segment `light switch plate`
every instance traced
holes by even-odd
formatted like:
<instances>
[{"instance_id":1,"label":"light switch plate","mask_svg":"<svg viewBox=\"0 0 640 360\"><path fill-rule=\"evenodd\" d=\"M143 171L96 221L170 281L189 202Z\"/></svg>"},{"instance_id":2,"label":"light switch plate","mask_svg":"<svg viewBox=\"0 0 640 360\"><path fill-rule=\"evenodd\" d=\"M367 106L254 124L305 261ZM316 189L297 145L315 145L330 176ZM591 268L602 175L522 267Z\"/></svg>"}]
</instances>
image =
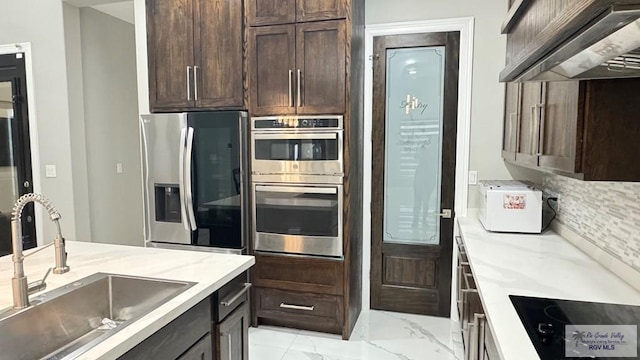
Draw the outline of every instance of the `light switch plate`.
<instances>
[{"instance_id":1,"label":"light switch plate","mask_svg":"<svg viewBox=\"0 0 640 360\"><path fill-rule=\"evenodd\" d=\"M57 174L56 165L45 165L45 176L48 178L53 178L57 177Z\"/></svg>"},{"instance_id":2,"label":"light switch plate","mask_svg":"<svg viewBox=\"0 0 640 360\"><path fill-rule=\"evenodd\" d=\"M477 185L478 181L478 178L477 171L469 171L468 175L468 179L469 185Z\"/></svg>"},{"instance_id":3,"label":"light switch plate","mask_svg":"<svg viewBox=\"0 0 640 360\"><path fill-rule=\"evenodd\" d=\"M122 163L117 163L116 166L116 171L118 174L123 173L123 168Z\"/></svg>"}]
</instances>

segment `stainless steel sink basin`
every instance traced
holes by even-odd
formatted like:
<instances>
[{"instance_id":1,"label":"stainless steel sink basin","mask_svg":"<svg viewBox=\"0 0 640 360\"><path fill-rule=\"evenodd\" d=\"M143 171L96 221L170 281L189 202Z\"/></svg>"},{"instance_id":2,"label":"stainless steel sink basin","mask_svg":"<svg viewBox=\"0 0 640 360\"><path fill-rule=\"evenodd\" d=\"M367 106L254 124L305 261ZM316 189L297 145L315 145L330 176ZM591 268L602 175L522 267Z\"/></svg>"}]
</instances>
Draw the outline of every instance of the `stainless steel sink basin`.
<instances>
[{"instance_id":1,"label":"stainless steel sink basin","mask_svg":"<svg viewBox=\"0 0 640 360\"><path fill-rule=\"evenodd\" d=\"M46 293L32 299L32 306L23 310L0 312L0 358L15 360L52 359L73 359L157 307L194 285L194 283L100 273L96 273L73 283Z\"/></svg>"}]
</instances>

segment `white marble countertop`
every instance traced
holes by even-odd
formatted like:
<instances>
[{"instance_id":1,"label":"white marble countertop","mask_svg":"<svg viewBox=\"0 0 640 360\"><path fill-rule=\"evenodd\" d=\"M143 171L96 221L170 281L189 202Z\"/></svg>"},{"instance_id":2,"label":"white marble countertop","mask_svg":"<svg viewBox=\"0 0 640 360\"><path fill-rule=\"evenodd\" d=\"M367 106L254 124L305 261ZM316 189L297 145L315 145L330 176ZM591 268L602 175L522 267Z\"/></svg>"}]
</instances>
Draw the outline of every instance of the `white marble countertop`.
<instances>
[{"instance_id":1,"label":"white marble countertop","mask_svg":"<svg viewBox=\"0 0 640 360\"><path fill-rule=\"evenodd\" d=\"M504 360L539 360L537 353L526 332L510 300L508 295L519 295L537 297L640 305L640 293L560 236L551 232L540 235L491 233L486 231L476 217L458 218L458 223L470 264L488 321Z\"/></svg>"},{"instance_id":2,"label":"white marble countertop","mask_svg":"<svg viewBox=\"0 0 640 360\"><path fill-rule=\"evenodd\" d=\"M147 314L80 356L80 360L115 359L213 293L236 276L250 268L256 262L252 256L217 254L212 253L150 248L67 241L68 263L71 269L68 273L60 275L51 274L47 279L47 287L46 292L98 272L111 273L194 282L198 283ZM25 259L25 272L30 282L41 279L48 268L54 265L53 247L41 251ZM13 275L11 256L0 257L0 309L12 306L11 279ZM35 342L39 334L32 334Z\"/></svg>"}]
</instances>

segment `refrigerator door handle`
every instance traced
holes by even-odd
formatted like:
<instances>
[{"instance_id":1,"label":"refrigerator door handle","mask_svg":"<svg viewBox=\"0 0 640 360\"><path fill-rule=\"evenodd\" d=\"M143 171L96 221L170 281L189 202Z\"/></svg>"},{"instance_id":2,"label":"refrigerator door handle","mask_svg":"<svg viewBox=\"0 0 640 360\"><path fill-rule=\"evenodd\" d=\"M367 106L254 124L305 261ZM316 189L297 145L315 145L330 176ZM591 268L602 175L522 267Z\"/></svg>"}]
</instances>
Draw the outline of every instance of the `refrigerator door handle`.
<instances>
[{"instance_id":1,"label":"refrigerator door handle","mask_svg":"<svg viewBox=\"0 0 640 360\"><path fill-rule=\"evenodd\" d=\"M185 168L184 173L185 191L186 199L185 204L188 216L188 221L190 225L190 228L192 231L197 229L197 225L195 220L195 216L193 208L193 193L192 178L191 174L192 170L192 155L193 145L194 131L193 127L187 127L186 144Z\"/></svg>"},{"instance_id":2,"label":"refrigerator door handle","mask_svg":"<svg viewBox=\"0 0 640 360\"><path fill-rule=\"evenodd\" d=\"M149 173L148 144L146 132L147 132L147 128L144 124L149 121L144 119L145 118L140 117L140 129L142 145L142 152L143 170L144 194L143 198L144 202L144 210L145 214L143 231L144 231L144 240L150 240L150 216L151 212L149 199L151 195L149 188L150 187L149 180Z\"/></svg>"},{"instance_id":3,"label":"refrigerator door handle","mask_svg":"<svg viewBox=\"0 0 640 360\"><path fill-rule=\"evenodd\" d=\"M179 175L179 190L180 202L182 206L181 217L181 221L183 225L186 230L191 230L189 224L187 217L187 212L188 212L186 204L185 187L185 164L187 132L187 128L181 128L180 140Z\"/></svg>"},{"instance_id":4,"label":"refrigerator door handle","mask_svg":"<svg viewBox=\"0 0 640 360\"><path fill-rule=\"evenodd\" d=\"M239 158L239 162L240 172L239 177L240 189L241 211L241 247L244 248L248 243L248 237L250 233L249 224L249 184L247 177L248 175L248 165L249 161L248 156L248 148L244 147L249 145L246 140L247 138L247 119L246 115L241 113L238 119L238 142L240 151Z\"/></svg>"}]
</instances>

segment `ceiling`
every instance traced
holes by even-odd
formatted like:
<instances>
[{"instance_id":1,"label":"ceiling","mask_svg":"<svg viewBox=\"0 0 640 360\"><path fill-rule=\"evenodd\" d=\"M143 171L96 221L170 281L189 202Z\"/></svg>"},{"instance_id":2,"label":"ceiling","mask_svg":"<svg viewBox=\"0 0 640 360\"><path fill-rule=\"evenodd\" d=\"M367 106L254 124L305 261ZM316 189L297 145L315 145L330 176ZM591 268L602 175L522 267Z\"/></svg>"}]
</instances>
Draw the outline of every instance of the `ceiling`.
<instances>
[{"instance_id":1,"label":"ceiling","mask_svg":"<svg viewBox=\"0 0 640 360\"><path fill-rule=\"evenodd\" d=\"M132 24L134 23L134 5L133 0L63 0L71 5L78 7L91 7L102 12Z\"/></svg>"},{"instance_id":2,"label":"ceiling","mask_svg":"<svg viewBox=\"0 0 640 360\"><path fill-rule=\"evenodd\" d=\"M95 9L122 20L129 23L134 24L134 5L133 1L124 1L120 2L105 4L91 6Z\"/></svg>"}]
</instances>

